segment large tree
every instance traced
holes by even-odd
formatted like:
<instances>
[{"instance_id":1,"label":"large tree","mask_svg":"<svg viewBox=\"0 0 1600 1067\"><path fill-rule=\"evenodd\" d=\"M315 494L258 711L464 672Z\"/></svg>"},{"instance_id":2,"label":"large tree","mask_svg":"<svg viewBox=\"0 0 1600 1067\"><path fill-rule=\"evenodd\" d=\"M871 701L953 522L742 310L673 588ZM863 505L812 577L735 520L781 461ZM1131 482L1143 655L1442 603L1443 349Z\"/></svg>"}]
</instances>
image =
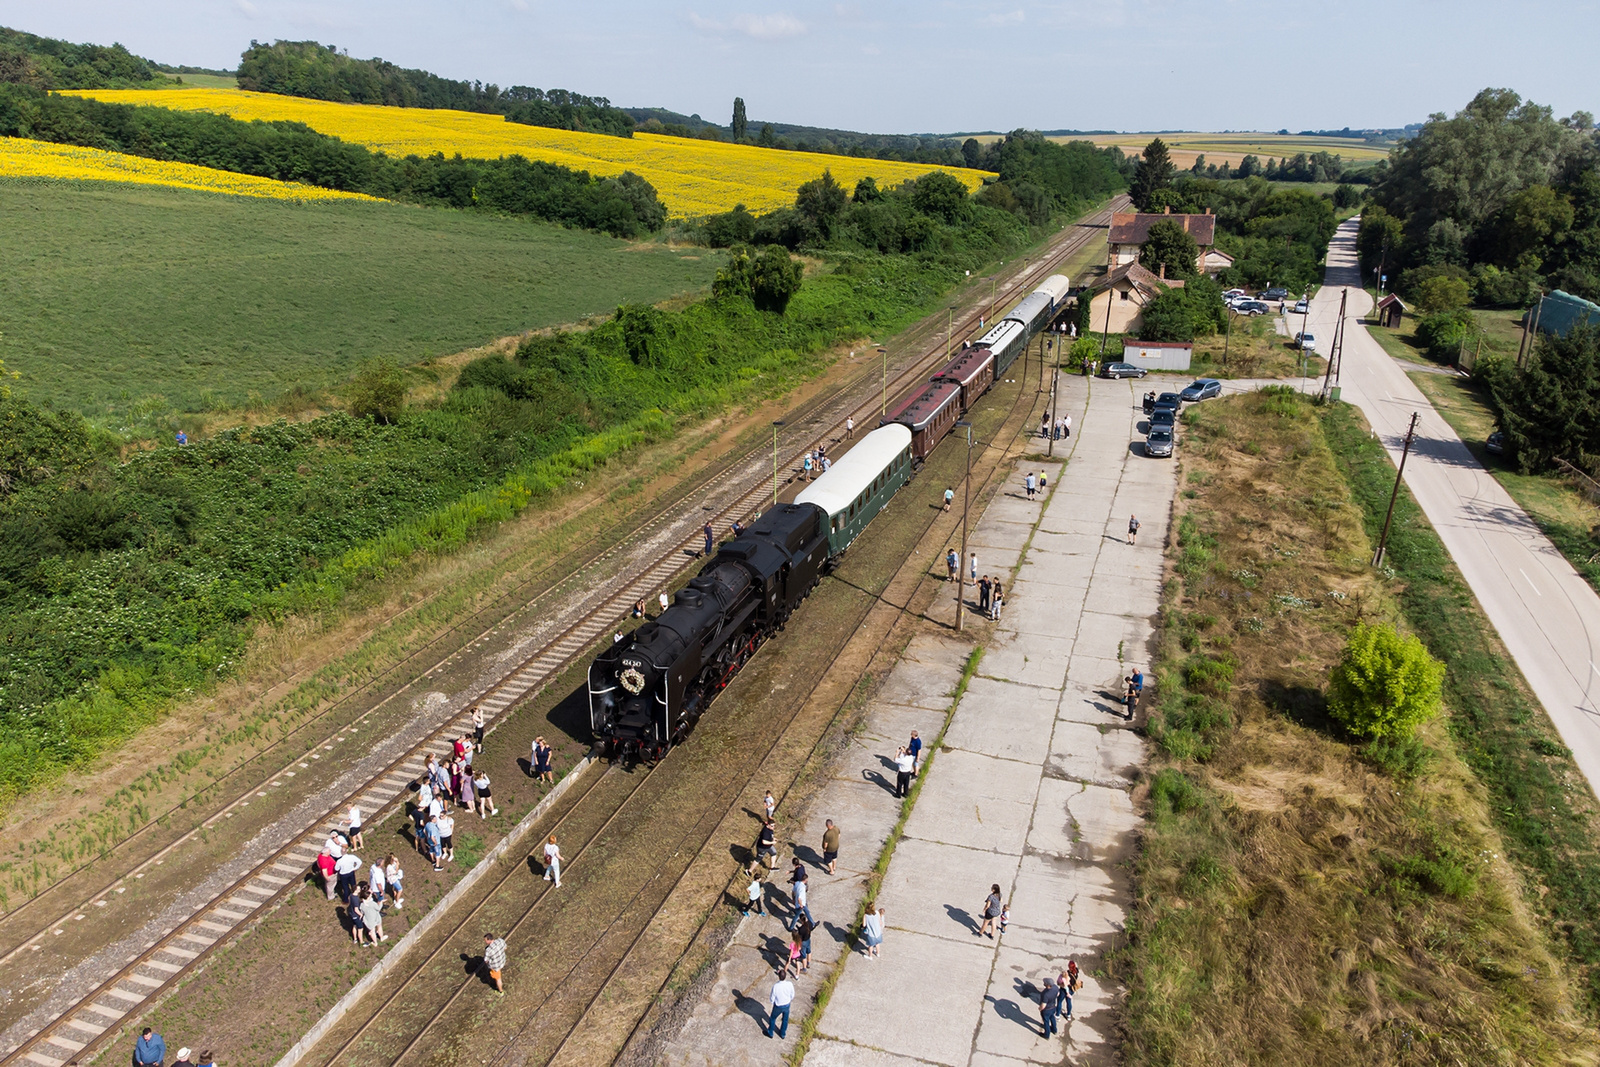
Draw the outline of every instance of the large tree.
<instances>
[{"instance_id":1,"label":"large tree","mask_svg":"<svg viewBox=\"0 0 1600 1067\"><path fill-rule=\"evenodd\" d=\"M1155 138L1147 145L1141 157L1135 164L1135 173L1130 195L1136 208L1141 211L1147 210L1153 203L1156 193L1170 186L1177 170L1171 160L1168 148L1160 138Z\"/></svg>"},{"instance_id":2,"label":"large tree","mask_svg":"<svg viewBox=\"0 0 1600 1067\"><path fill-rule=\"evenodd\" d=\"M735 142L742 142L746 139L748 122L745 103L741 97L735 97L731 125L732 135Z\"/></svg>"},{"instance_id":3,"label":"large tree","mask_svg":"<svg viewBox=\"0 0 1600 1067\"><path fill-rule=\"evenodd\" d=\"M1192 277L1197 271L1198 247L1194 238L1176 221L1163 219L1151 224L1147 239L1140 252L1140 265L1153 272L1177 279Z\"/></svg>"},{"instance_id":4,"label":"large tree","mask_svg":"<svg viewBox=\"0 0 1600 1067\"><path fill-rule=\"evenodd\" d=\"M1593 327L1577 327L1564 338L1548 336L1541 340L1529 365L1519 373L1507 373L1495 379L1493 392L1501 423L1518 464L1527 472L1548 469L1559 456L1589 470L1600 464L1600 331Z\"/></svg>"}]
</instances>

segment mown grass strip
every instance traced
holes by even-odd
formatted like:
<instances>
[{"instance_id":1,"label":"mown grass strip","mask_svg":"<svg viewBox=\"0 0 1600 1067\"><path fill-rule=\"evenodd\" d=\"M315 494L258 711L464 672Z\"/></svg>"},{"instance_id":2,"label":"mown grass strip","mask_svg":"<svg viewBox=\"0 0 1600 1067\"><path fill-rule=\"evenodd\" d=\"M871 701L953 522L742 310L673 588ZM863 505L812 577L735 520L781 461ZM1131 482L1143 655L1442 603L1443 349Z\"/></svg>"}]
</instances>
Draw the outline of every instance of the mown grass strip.
<instances>
[{"instance_id":1,"label":"mown grass strip","mask_svg":"<svg viewBox=\"0 0 1600 1067\"><path fill-rule=\"evenodd\" d=\"M1465 760L1489 790L1491 812L1510 854L1537 881L1529 887L1529 901L1544 918L1554 941L1564 947L1593 1012L1600 1012L1600 861L1592 793L1570 761L1570 753L1551 742L1547 721L1431 526L1408 491L1402 485L1388 541L1387 564L1399 581L1398 598L1407 621L1434 655L1450 665L1445 684L1450 729ZM1334 404L1321 412L1324 431L1373 536L1382 522L1395 472L1384 449L1350 408Z\"/></svg>"}]
</instances>

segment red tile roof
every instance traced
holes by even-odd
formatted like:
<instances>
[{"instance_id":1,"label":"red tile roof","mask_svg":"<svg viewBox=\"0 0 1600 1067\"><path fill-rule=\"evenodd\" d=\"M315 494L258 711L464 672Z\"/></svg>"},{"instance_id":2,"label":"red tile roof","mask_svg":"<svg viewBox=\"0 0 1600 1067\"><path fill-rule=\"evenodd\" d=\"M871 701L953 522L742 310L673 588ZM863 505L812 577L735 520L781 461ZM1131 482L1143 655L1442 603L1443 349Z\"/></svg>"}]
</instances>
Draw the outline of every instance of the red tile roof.
<instances>
[{"instance_id":1,"label":"red tile roof","mask_svg":"<svg viewBox=\"0 0 1600 1067\"><path fill-rule=\"evenodd\" d=\"M1161 220L1179 223L1195 240L1198 246L1205 247L1215 244L1215 216L1210 214L1154 213L1119 212L1113 214L1109 235L1109 243L1143 245L1148 239L1150 225Z\"/></svg>"}]
</instances>

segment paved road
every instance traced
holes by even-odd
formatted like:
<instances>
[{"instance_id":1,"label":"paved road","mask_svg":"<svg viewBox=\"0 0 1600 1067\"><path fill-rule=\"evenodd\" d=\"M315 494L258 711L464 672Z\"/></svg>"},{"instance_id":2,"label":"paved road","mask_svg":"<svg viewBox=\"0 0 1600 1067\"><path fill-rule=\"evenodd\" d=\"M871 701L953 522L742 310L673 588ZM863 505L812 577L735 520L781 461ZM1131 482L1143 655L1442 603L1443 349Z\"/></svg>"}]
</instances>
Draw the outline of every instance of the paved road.
<instances>
[{"instance_id":1,"label":"paved road","mask_svg":"<svg viewBox=\"0 0 1600 1067\"><path fill-rule=\"evenodd\" d=\"M1360 407L1396 462L1412 411L1421 413L1415 442L1404 479L1443 541L1593 789L1600 783L1600 599L1495 479L1488 474L1414 384L1357 319L1370 309L1371 298L1361 289L1354 248L1357 220L1342 223L1330 246L1324 286L1312 303L1310 330L1323 345L1332 341L1342 287L1350 286L1342 376L1343 398Z\"/></svg>"}]
</instances>

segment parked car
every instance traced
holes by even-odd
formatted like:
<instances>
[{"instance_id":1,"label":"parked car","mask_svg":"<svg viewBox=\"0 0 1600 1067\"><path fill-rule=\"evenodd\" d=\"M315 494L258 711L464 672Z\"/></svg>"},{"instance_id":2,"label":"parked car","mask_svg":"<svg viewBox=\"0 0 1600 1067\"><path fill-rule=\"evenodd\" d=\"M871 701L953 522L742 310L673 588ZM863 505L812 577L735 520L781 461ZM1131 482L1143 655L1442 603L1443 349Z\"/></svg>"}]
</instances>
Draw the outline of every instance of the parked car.
<instances>
[{"instance_id":1,"label":"parked car","mask_svg":"<svg viewBox=\"0 0 1600 1067\"><path fill-rule=\"evenodd\" d=\"M1265 314L1271 311L1271 306L1261 300L1241 300L1234 305L1234 310L1240 314L1253 315Z\"/></svg>"},{"instance_id":2,"label":"parked car","mask_svg":"<svg viewBox=\"0 0 1600 1067\"><path fill-rule=\"evenodd\" d=\"M1267 301L1281 301L1286 299L1290 295L1287 289L1279 287L1273 287L1264 291L1260 294L1260 298Z\"/></svg>"},{"instance_id":3,"label":"parked car","mask_svg":"<svg viewBox=\"0 0 1600 1067\"><path fill-rule=\"evenodd\" d=\"M1170 428L1153 428L1147 436L1145 444L1145 455L1150 457L1169 458L1173 455L1174 443L1174 436Z\"/></svg>"},{"instance_id":4,"label":"parked car","mask_svg":"<svg viewBox=\"0 0 1600 1067\"><path fill-rule=\"evenodd\" d=\"M1296 347L1305 351L1316 352L1316 339L1311 333L1303 332L1299 332L1296 336Z\"/></svg>"},{"instance_id":5,"label":"parked car","mask_svg":"<svg viewBox=\"0 0 1600 1067\"><path fill-rule=\"evenodd\" d=\"M1485 442L1485 450L1492 454L1501 455L1505 454L1505 435L1503 431L1495 430L1488 435Z\"/></svg>"},{"instance_id":6,"label":"parked car","mask_svg":"<svg viewBox=\"0 0 1600 1067\"><path fill-rule=\"evenodd\" d=\"M1301 299L1294 304L1293 313L1303 315L1308 313L1309 308L1309 304L1307 300Z\"/></svg>"},{"instance_id":7,"label":"parked car","mask_svg":"<svg viewBox=\"0 0 1600 1067\"><path fill-rule=\"evenodd\" d=\"M1157 395L1154 405L1155 410L1170 409L1176 413L1181 409L1182 398L1178 392L1164 392Z\"/></svg>"},{"instance_id":8,"label":"parked car","mask_svg":"<svg viewBox=\"0 0 1600 1067\"><path fill-rule=\"evenodd\" d=\"M1111 379L1134 378L1142 378L1146 376L1148 370L1126 362L1112 362L1104 365L1100 373L1102 377Z\"/></svg>"},{"instance_id":9,"label":"parked car","mask_svg":"<svg viewBox=\"0 0 1600 1067\"><path fill-rule=\"evenodd\" d=\"M1215 379L1201 378L1196 380L1178 394L1183 402L1195 402L1220 395L1222 383Z\"/></svg>"},{"instance_id":10,"label":"parked car","mask_svg":"<svg viewBox=\"0 0 1600 1067\"><path fill-rule=\"evenodd\" d=\"M1159 429L1165 429L1170 433L1175 427L1176 413L1175 409L1157 407L1149 418L1149 431L1153 432Z\"/></svg>"},{"instance_id":11,"label":"parked car","mask_svg":"<svg viewBox=\"0 0 1600 1067\"><path fill-rule=\"evenodd\" d=\"M1248 296L1247 290L1239 288L1234 288L1228 290L1223 293L1224 298L1242 298Z\"/></svg>"}]
</instances>

